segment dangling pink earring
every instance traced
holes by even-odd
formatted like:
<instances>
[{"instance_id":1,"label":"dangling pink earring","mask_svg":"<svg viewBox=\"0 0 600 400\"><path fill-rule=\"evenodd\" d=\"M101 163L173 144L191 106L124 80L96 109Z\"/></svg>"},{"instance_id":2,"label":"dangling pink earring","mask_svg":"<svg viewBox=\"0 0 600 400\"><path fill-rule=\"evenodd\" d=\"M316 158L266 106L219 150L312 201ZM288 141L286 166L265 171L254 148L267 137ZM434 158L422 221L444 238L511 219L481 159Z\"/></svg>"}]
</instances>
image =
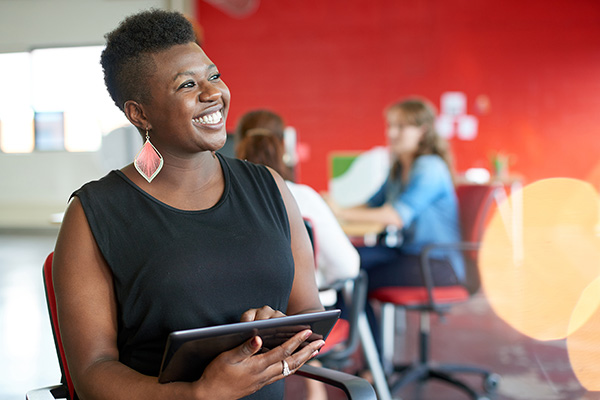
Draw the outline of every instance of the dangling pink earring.
<instances>
[{"instance_id":1,"label":"dangling pink earring","mask_svg":"<svg viewBox=\"0 0 600 400\"><path fill-rule=\"evenodd\" d=\"M146 128L146 140L142 148L136 156L134 160L134 165L136 169L149 183L153 180L163 167L163 158L156 148L152 145L149 139L149 132Z\"/></svg>"}]
</instances>

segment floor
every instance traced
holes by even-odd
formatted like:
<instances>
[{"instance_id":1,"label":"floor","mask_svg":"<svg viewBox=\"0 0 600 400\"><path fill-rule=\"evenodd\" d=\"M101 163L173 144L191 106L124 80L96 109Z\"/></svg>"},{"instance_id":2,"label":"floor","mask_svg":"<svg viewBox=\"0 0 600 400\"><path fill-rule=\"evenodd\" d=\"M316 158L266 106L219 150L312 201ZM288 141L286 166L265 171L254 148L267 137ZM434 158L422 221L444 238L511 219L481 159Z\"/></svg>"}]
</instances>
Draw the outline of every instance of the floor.
<instances>
[{"instance_id":1,"label":"floor","mask_svg":"<svg viewBox=\"0 0 600 400\"><path fill-rule=\"evenodd\" d=\"M501 375L500 384L495 394L488 397L498 400L584 400L600 399L600 392L588 392L580 385L571 368L564 340L543 342L530 339L516 331L497 317L490 308L484 296L479 295L466 304L455 307L444 323L437 320L432 321L432 358L439 362L455 362L480 366ZM414 384L399 391L394 394L403 399L453 400L469 399L464 393L441 382L431 381L424 385ZM414 332L403 336L399 343L399 358L408 358L411 353L416 357L415 346L416 340ZM474 376L463 375L463 378L479 391L482 387L482 379ZM419 321L409 316L407 326L416 327Z\"/></svg>"},{"instance_id":2,"label":"floor","mask_svg":"<svg viewBox=\"0 0 600 400\"><path fill-rule=\"evenodd\" d=\"M23 400L26 392L31 389L56 384L60 379L60 371L57 359L45 301L42 279L42 264L45 258L53 248L57 233L54 229L34 232L20 231L0 232L0 400Z\"/></svg>"},{"instance_id":3,"label":"floor","mask_svg":"<svg viewBox=\"0 0 600 400\"><path fill-rule=\"evenodd\" d=\"M536 341L523 336L495 316L482 294L467 304L456 307L444 324L437 321L432 322L433 339L432 350L434 358L439 361L457 361L484 366L503 376L494 400L600 400L600 392L587 392L578 382L570 366L564 340L545 342ZM33 388L54 384L59 381L60 375L44 299L41 275L41 266L45 257L53 248L57 232L53 230L38 231L0 231L0 361L0 400L22 400L26 391ZM410 385L394 394L396 399L459 400L468 399L463 393L443 384L434 382L423 385ZM398 342L397 359L409 358L415 352L413 328L416 322L410 315L406 323L408 327ZM302 389L288 391L296 394L293 398L302 398ZM302 386L297 382L292 382L292 386ZM340 396L331 393L332 399ZM476 386L481 384L473 379Z\"/></svg>"}]
</instances>

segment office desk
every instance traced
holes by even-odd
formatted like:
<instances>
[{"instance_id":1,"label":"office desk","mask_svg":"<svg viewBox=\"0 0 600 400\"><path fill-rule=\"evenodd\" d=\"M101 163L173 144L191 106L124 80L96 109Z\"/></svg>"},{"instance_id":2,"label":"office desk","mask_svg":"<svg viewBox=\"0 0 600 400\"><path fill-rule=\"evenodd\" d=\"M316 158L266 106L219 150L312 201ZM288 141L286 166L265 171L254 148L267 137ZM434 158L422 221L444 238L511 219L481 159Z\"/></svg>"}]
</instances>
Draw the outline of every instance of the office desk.
<instances>
[{"instance_id":1,"label":"office desk","mask_svg":"<svg viewBox=\"0 0 600 400\"><path fill-rule=\"evenodd\" d=\"M385 230L385 225L378 223L355 222L339 221L343 230L354 246L373 246L376 242L378 234Z\"/></svg>"}]
</instances>

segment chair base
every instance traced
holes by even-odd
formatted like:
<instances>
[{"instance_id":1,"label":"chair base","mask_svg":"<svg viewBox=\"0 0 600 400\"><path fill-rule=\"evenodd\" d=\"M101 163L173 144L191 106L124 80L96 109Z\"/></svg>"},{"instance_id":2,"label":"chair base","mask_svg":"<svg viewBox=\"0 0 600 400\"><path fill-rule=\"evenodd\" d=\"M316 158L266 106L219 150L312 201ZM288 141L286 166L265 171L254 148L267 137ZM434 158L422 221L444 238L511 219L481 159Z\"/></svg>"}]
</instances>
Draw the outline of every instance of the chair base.
<instances>
[{"instance_id":1,"label":"chair base","mask_svg":"<svg viewBox=\"0 0 600 400\"><path fill-rule=\"evenodd\" d=\"M407 311L417 311L419 317L418 340L418 359L411 364L398 364L393 361L395 329L395 312L398 308L404 309L391 303L382 303L383 363L391 393L395 393L402 387L412 382L421 382L431 379L441 380L467 393L471 399L484 400L489 399L488 395L494 393L500 381L499 375L478 366L459 364L441 364L430 360L430 324L431 312L427 310L412 310L408 308L403 308ZM479 393L454 375L462 373L467 374L475 374L481 376L483 380L482 385L483 393Z\"/></svg>"},{"instance_id":2,"label":"chair base","mask_svg":"<svg viewBox=\"0 0 600 400\"><path fill-rule=\"evenodd\" d=\"M412 382L423 382L429 379L435 379L440 380L456 387L469 395L472 399L479 400L485 400L489 399L488 395L493 394L499 384L500 376L496 374L479 367L473 366L453 364L413 363L414 364L394 365L394 372L401 375L394 380L393 376L389 379L390 383L391 392L395 393L401 388ZM479 393L464 382L454 376L457 373L464 373L481 375L483 380L482 384L483 392Z\"/></svg>"}]
</instances>

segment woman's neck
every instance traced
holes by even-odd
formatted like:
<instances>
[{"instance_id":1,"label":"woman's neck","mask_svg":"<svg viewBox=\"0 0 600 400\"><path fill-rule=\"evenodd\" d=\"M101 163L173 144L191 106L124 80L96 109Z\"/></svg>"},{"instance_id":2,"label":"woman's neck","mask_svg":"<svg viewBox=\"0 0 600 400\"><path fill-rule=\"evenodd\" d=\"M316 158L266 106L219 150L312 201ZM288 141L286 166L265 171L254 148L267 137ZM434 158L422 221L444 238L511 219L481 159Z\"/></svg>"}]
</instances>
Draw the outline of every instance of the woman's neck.
<instances>
[{"instance_id":1,"label":"woman's neck","mask_svg":"<svg viewBox=\"0 0 600 400\"><path fill-rule=\"evenodd\" d=\"M399 154L396 159L400 167L400 178L403 183L407 183L409 178L412 165L416 157L414 154Z\"/></svg>"},{"instance_id":2,"label":"woman's neck","mask_svg":"<svg viewBox=\"0 0 600 400\"><path fill-rule=\"evenodd\" d=\"M217 202L224 190L224 178L222 168L218 159L214 153L207 152L203 157L192 160L177 160L165 158L164 167L151 183L146 182L130 165L122 170L132 181L149 194L161 201L178 209L196 210L209 208Z\"/></svg>"},{"instance_id":3,"label":"woman's neck","mask_svg":"<svg viewBox=\"0 0 600 400\"><path fill-rule=\"evenodd\" d=\"M415 158L415 154L399 154L397 158L398 161L401 165L403 170L408 171L410 171L412 164L413 163Z\"/></svg>"}]
</instances>

